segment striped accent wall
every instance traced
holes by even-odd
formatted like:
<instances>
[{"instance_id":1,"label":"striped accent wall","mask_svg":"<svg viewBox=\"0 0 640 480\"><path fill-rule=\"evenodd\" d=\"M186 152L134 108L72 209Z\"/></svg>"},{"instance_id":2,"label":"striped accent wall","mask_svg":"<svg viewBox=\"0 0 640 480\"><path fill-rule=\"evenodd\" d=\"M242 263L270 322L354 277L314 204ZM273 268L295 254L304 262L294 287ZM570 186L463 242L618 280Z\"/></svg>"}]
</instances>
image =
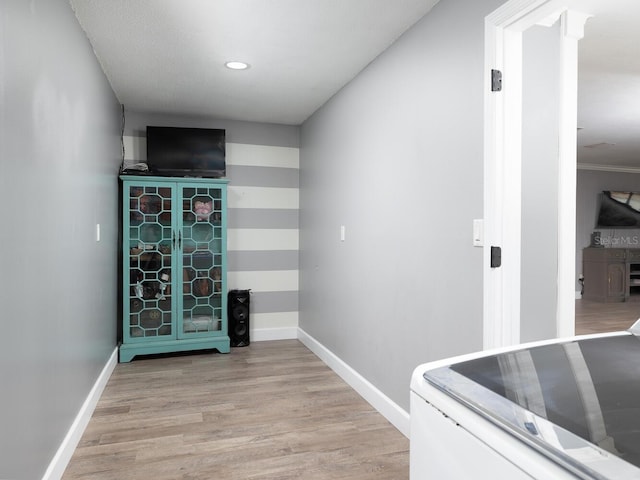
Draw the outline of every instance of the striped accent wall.
<instances>
[{"instance_id":1,"label":"striped accent wall","mask_svg":"<svg viewBox=\"0 0 640 480\"><path fill-rule=\"evenodd\" d=\"M226 143L226 164L228 183L228 289L251 289L250 327L252 341L288 338L297 338L298 317L299 185L299 148L289 147ZM146 161L146 141L144 137L134 136L124 136L125 165Z\"/></svg>"}]
</instances>

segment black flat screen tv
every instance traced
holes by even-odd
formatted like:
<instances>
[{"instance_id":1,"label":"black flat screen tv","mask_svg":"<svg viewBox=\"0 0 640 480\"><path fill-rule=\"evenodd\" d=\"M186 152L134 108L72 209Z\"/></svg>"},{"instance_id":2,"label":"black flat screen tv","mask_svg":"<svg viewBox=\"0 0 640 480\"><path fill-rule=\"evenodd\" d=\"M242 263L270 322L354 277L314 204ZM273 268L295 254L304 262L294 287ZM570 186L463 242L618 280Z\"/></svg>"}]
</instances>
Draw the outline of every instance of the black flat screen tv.
<instances>
[{"instance_id":1,"label":"black flat screen tv","mask_svg":"<svg viewBox=\"0 0 640 480\"><path fill-rule=\"evenodd\" d=\"M219 178L226 176L226 152L225 129L186 128L180 127L146 126L147 139L147 162L149 173L162 176L197 177Z\"/></svg>"},{"instance_id":2,"label":"black flat screen tv","mask_svg":"<svg viewBox=\"0 0 640 480\"><path fill-rule=\"evenodd\" d=\"M596 228L640 228L640 192L618 191L603 191L599 200L598 215L596 224Z\"/></svg>"}]
</instances>

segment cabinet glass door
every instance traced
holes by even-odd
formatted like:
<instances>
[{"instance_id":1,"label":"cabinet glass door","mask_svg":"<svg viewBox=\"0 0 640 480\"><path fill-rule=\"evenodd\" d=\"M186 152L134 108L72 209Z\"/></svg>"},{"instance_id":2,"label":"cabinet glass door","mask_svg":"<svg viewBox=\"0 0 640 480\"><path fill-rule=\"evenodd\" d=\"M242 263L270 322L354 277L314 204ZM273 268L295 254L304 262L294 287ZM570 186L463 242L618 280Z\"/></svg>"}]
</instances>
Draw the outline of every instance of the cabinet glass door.
<instances>
[{"instance_id":1,"label":"cabinet glass door","mask_svg":"<svg viewBox=\"0 0 640 480\"><path fill-rule=\"evenodd\" d=\"M170 286L172 271L172 252L175 239L172 223L173 188L147 185L127 185L125 195L129 202L127 225L124 231L127 236L125 243L129 249L129 263L124 265L128 271L124 278L129 278L128 297L123 300L128 308L125 312L129 327L123 332L127 338L132 340L153 337L164 337L175 336L172 326L172 294Z\"/></svg>"},{"instance_id":2,"label":"cabinet glass door","mask_svg":"<svg viewBox=\"0 0 640 480\"><path fill-rule=\"evenodd\" d=\"M222 331L222 299L223 283L222 278L223 264L223 231L222 224L223 200L221 187L182 186L181 239L182 251L181 260L182 290L179 310L183 313L179 318L180 337Z\"/></svg>"}]
</instances>

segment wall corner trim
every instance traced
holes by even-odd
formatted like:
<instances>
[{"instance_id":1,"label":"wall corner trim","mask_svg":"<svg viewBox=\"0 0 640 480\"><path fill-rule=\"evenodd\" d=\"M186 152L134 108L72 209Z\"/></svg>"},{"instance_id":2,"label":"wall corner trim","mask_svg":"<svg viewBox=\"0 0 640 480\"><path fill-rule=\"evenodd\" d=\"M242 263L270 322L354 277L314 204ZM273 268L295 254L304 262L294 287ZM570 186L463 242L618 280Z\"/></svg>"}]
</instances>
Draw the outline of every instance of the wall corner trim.
<instances>
[{"instance_id":1,"label":"wall corner trim","mask_svg":"<svg viewBox=\"0 0 640 480\"><path fill-rule=\"evenodd\" d=\"M112 353L97 379L79 411L76 417L43 476L41 480L60 480L85 430L110 377L118 362L118 348L116 347Z\"/></svg>"},{"instance_id":2,"label":"wall corner trim","mask_svg":"<svg viewBox=\"0 0 640 480\"><path fill-rule=\"evenodd\" d=\"M298 327L298 339L369 403L375 409L382 415L406 437L410 439L410 417L408 413L341 359L314 338ZM409 389L409 384L407 384L407 392Z\"/></svg>"}]
</instances>

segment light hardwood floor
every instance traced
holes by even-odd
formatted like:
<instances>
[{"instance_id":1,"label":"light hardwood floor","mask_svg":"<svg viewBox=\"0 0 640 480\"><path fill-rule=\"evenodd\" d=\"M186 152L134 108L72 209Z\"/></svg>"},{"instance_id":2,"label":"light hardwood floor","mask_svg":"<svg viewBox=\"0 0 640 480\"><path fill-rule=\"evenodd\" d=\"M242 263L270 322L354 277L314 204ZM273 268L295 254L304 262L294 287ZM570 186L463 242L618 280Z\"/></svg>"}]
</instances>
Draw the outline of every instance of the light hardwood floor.
<instances>
[{"instance_id":1,"label":"light hardwood floor","mask_svg":"<svg viewBox=\"0 0 640 480\"><path fill-rule=\"evenodd\" d=\"M108 383L91 420L63 476L63 480L129 480L298 479L389 480L409 478L409 441L390 424L311 352L297 340L252 343L249 347L232 349L231 354L205 353L146 359L118 365Z\"/></svg>"},{"instance_id":2,"label":"light hardwood floor","mask_svg":"<svg viewBox=\"0 0 640 480\"><path fill-rule=\"evenodd\" d=\"M248 347L232 349L229 355L214 353L180 355L140 360L117 365L62 480L130 480L295 479L392 480L409 478L409 441L392 426L297 339L254 343ZM576 300L576 334L625 330L640 317L640 302L606 304Z\"/></svg>"},{"instance_id":3,"label":"light hardwood floor","mask_svg":"<svg viewBox=\"0 0 640 480\"><path fill-rule=\"evenodd\" d=\"M576 334L584 334L599 333L626 330L640 318L640 302L636 301L616 303L601 303L582 300L576 300Z\"/></svg>"}]
</instances>

